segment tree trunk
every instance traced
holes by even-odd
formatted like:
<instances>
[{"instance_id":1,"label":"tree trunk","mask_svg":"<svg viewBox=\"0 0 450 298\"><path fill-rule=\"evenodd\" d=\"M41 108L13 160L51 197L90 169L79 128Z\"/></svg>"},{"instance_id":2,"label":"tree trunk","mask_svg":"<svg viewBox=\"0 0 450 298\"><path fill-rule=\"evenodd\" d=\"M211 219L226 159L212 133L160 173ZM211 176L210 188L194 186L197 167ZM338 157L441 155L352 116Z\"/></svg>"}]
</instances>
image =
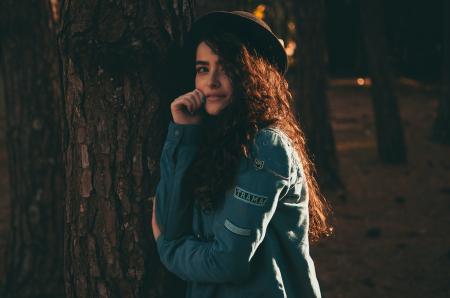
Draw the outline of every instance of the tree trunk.
<instances>
[{"instance_id":1,"label":"tree trunk","mask_svg":"<svg viewBox=\"0 0 450 298\"><path fill-rule=\"evenodd\" d=\"M437 117L433 126L432 134L432 138L435 142L450 145L450 4L448 1L444 1L444 17L443 53L442 91L437 112Z\"/></svg>"},{"instance_id":2,"label":"tree trunk","mask_svg":"<svg viewBox=\"0 0 450 298\"><path fill-rule=\"evenodd\" d=\"M329 118L329 111L326 93L327 84L326 71L326 66L327 54L325 42L325 30L324 26L325 14L324 0L306 0L302 1L293 1L294 9L297 22L297 43L299 46L296 52L296 60L298 61L296 67L296 99L298 115L306 136L308 148L312 156L318 172L318 180L320 185L330 188L338 188L342 186L338 170L338 162L334 138Z\"/></svg>"},{"instance_id":3,"label":"tree trunk","mask_svg":"<svg viewBox=\"0 0 450 298\"><path fill-rule=\"evenodd\" d=\"M196 0L196 11L199 16L212 11L217 10L228 11L241 10L245 10L251 12L252 8L256 7L257 3L253 0L229 0L225 1L213 0Z\"/></svg>"},{"instance_id":4,"label":"tree trunk","mask_svg":"<svg viewBox=\"0 0 450 298\"><path fill-rule=\"evenodd\" d=\"M170 116L170 103L186 86L181 87L180 71L177 56L183 38L193 19L192 1L96 1L66 0L62 8L59 42L63 67L65 103L65 117L68 126L65 147L66 179L65 258L66 297L185 297L185 283L166 271L159 259L151 231L151 203L149 199L154 194L159 174L158 163Z\"/></svg>"},{"instance_id":5,"label":"tree trunk","mask_svg":"<svg viewBox=\"0 0 450 298\"><path fill-rule=\"evenodd\" d=\"M393 77L389 62L387 44L384 32L383 24L383 11L382 2L377 0L359 0L361 15L361 19L368 60L370 74L372 81L372 99L374 110L378 149L378 153L382 161L393 164L404 163L407 158L402 125L398 109L397 100L393 87Z\"/></svg>"},{"instance_id":6,"label":"tree trunk","mask_svg":"<svg viewBox=\"0 0 450 298\"><path fill-rule=\"evenodd\" d=\"M4 81L6 116L6 134L11 195L11 221L7 252L5 274L5 282L0 293L2 297L62 297L64 293L63 272L63 203L64 183L61 144L59 140L60 131L59 104L62 98L60 85L57 47L49 1L8 0L3 2L0 8L1 32L0 40L1 46L0 64Z\"/></svg>"}]
</instances>

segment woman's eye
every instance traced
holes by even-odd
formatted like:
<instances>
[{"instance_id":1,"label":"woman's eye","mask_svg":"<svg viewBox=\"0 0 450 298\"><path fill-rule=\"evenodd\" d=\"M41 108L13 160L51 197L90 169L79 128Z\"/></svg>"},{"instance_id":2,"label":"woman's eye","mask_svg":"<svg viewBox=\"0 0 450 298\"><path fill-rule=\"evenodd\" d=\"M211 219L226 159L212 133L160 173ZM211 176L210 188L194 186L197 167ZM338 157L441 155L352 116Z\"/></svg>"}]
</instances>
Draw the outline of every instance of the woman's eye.
<instances>
[{"instance_id":1,"label":"woman's eye","mask_svg":"<svg viewBox=\"0 0 450 298\"><path fill-rule=\"evenodd\" d=\"M207 68L205 67L200 67L196 69L197 74L198 73L202 72L207 71Z\"/></svg>"}]
</instances>

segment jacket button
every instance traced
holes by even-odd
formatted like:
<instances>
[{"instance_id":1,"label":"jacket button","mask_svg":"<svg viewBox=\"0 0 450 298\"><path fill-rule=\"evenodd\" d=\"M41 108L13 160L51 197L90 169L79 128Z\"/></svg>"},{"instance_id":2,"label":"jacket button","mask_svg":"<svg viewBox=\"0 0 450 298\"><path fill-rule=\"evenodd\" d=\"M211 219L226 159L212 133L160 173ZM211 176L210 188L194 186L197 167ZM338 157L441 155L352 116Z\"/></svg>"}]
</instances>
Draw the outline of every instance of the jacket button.
<instances>
[{"instance_id":1,"label":"jacket button","mask_svg":"<svg viewBox=\"0 0 450 298\"><path fill-rule=\"evenodd\" d=\"M178 136L180 132L178 131L180 130L175 130L175 135Z\"/></svg>"},{"instance_id":2,"label":"jacket button","mask_svg":"<svg viewBox=\"0 0 450 298\"><path fill-rule=\"evenodd\" d=\"M200 234L197 234L197 238L200 239L201 238Z\"/></svg>"}]
</instances>

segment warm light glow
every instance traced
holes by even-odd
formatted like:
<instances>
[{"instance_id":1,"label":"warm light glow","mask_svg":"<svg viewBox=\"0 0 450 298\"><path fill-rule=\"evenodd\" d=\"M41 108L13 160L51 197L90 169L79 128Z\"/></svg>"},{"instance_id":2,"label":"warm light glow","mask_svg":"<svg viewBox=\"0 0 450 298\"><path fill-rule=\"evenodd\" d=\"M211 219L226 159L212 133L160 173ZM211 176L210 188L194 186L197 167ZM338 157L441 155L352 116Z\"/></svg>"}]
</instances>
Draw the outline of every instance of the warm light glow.
<instances>
[{"instance_id":1,"label":"warm light glow","mask_svg":"<svg viewBox=\"0 0 450 298\"><path fill-rule=\"evenodd\" d=\"M253 12L254 15L259 19L263 20L265 16L265 14L266 6L263 4L261 4L256 7L256 8Z\"/></svg>"},{"instance_id":2,"label":"warm light glow","mask_svg":"<svg viewBox=\"0 0 450 298\"><path fill-rule=\"evenodd\" d=\"M288 56L293 56L295 52L296 46L296 42L292 40L289 40L286 47L285 46L285 51Z\"/></svg>"},{"instance_id":3,"label":"warm light glow","mask_svg":"<svg viewBox=\"0 0 450 298\"><path fill-rule=\"evenodd\" d=\"M50 0L51 10L51 14L54 22L59 22L60 17L59 14L59 1L57 0Z\"/></svg>"},{"instance_id":4,"label":"warm light glow","mask_svg":"<svg viewBox=\"0 0 450 298\"><path fill-rule=\"evenodd\" d=\"M370 87L372 85L372 81L370 77L360 77L356 78L356 84L359 86ZM354 80L353 82L355 82Z\"/></svg>"},{"instance_id":5,"label":"warm light glow","mask_svg":"<svg viewBox=\"0 0 450 298\"><path fill-rule=\"evenodd\" d=\"M295 31L296 26L294 22L292 21L291 20L288 24L288 29L291 31Z\"/></svg>"}]
</instances>

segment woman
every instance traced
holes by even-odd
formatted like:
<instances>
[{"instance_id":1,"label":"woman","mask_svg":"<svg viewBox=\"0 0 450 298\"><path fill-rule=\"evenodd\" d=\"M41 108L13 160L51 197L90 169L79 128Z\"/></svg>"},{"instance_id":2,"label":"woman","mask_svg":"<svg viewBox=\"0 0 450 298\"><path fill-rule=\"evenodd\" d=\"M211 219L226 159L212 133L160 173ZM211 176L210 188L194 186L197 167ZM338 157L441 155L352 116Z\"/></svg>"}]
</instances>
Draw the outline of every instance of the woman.
<instances>
[{"instance_id":1,"label":"woman","mask_svg":"<svg viewBox=\"0 0 450 298\"><path fill-rule=\"evenodd\" d=\"M309 240L315 240L329 232L326 217L327 209L313 176L313 167L306 153L304 138L292 110L292 98L283 75L286 71L287 61L283 46L265 23L245 11L230 12L212 12L198 19L191 29L188 48L195 49L195 89L175 99L170 106L174 122L170 123L161 158L161 178L156 191L152 227L161 261L171 271L188 282L187 297L321 297L313 262L309 253Z\"/></svg>"}]
</instances>

